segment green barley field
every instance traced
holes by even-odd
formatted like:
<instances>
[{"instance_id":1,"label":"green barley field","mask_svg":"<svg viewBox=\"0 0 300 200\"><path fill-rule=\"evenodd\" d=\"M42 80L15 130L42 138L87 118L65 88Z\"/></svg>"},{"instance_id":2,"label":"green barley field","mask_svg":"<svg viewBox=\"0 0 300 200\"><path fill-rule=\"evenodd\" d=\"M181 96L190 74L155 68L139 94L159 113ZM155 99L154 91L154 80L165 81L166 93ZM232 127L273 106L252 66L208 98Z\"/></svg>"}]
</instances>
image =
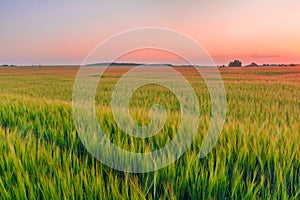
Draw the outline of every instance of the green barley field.
<instances>
[{"instance_id":1,"label":"green barley field","mask_svg":"<svg viewBox=\"0 0 300 200\"><path fill-rule=\"evenodd\" d=\"M86 150L76 131L72 114L72 90L78 67L64 66L48 67L0 67L0 199L296 199L300 199L300 67L249 68L221 69L227 96L227 116L221 135L214 149L203 159L197 156L210 122L210 97L205 84L191 68L177 68L189 80L198 97L201 114L197 137L187 151L176 161L164 168L154 172L139 174L121 172L110 168L98 161ZM174 94L162 86L150 84L136 90L130 101L130 113L137 124L145 125L149 122L148 111L151 105L159 103L165 106L167 111L167 121L159 134L147 139L139 139L123 133L115 123L110 106L110 99L115 83L129 67L111 67L102 77L98 86L96 98L96 110L99 123L112 142L124 149L137 152L150 152L163 147L175 137L180 121L180 105Z\"/></svg>"}]
</instances>

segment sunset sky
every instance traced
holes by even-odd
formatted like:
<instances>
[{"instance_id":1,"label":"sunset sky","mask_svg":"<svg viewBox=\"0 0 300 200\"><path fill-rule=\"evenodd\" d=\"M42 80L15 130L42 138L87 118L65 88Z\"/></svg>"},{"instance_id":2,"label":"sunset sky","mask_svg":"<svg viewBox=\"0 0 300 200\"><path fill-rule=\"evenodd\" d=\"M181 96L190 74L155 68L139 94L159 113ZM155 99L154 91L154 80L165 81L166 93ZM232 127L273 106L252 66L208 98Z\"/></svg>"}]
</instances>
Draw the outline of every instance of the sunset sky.
<instances>
[{"instance_id":1,"label":"sunset sky","mask_svg":"<svg viewBox=\"0 0 300 200\"><path fill-rule=\"evenodd\" d=\"M0 64L50 64L80 64L90 51L101 42L113 35L129 29L145 27L161 27L175 30L192 38L204 47L218 65L225 64L234 59L239 59L246 64L251 62L264 63L300 63L300 0L241 0L185 1L173 0L155 1L133 0L88 1L80 0L20 0L0 2L0 25L1 29L0 38ZM122 57L121 62L153 62L180 63L177 58L166 53L145 51Z\"/></svg>"}]
</instances>

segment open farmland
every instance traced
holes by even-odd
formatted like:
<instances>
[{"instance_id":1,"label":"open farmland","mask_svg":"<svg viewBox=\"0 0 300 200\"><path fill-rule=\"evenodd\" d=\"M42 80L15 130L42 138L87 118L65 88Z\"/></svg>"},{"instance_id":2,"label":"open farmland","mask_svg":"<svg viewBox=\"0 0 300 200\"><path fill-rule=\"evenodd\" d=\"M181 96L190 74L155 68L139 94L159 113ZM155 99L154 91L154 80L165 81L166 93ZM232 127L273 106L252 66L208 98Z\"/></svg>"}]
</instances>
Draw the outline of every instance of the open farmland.
<instances>
[{"instance_id":1,"label":"open farmland","mask_svg":"<svg viewBox=\"0 0 300 200\"><path fill-rule=\"evenodd\" d=\"M209 126L210 118L210 98L206 86L193 68L177 68L190 82L200 100L201 119L196 139L186 153L178 160L167 167L154 172L142 174L133 174L116 171L100 163L86 150L77 134L72 116L72 90L78 67L72 66L52 67L0 67L0 153L0 199L7 199L129 199L223 199L227 198L244 199L300 199L300 67L270 67L220 68L227 94L227 116L222 133L216 145L207 157L201 159L197 157L203 139ZM110 99L114 85L118 80L131 67L111 67L105 73L99 84L96 97L96 110L98 119L106 134L115 144L127 150L141 152L153 151L162 147L175 137L179 122L180 108L175 96L167 89L155 84L142 87L135 92L130 103L131 114L138 124L148 124L148 109L153 104L160 103L165 105L168 114L166 123L159 135L143 140L128 136L118 129L110 108Z\"/></svg>"}]
</instances>

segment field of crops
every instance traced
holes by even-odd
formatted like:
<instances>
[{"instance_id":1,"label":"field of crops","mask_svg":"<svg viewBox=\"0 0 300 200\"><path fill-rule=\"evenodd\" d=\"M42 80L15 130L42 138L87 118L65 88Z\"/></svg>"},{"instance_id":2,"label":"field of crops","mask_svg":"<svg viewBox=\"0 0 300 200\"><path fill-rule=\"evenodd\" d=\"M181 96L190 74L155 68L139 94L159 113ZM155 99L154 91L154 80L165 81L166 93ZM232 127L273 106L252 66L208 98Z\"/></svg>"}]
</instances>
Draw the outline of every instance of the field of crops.
<instances>
[{"instance_id":1,"label":"field of crops","mask_svg":"<svg viewBox=\"0 0 300 200\"><path fill-rule=\"evenodd\" d=\"M300 67L228 68L221 69L227 96L227 117L221 135L214 149L204 158L197 157L203 139L209 126L210 118L210 97L205 84L192 68L177 68L190 82L200 100L199 104L201 114L197 137L185 154L169 166L154 172L139 174L121 172L110 168L98 161L86 150L76 131L72 115L72 90L78 67L0 67L0 161L0 199L166 199L300 199ZM124 72L128 71L129 67L111 67L104 75L99 84L96 97L96 109L99 123L113 143L127 150L137 152L147 152L156 150L164 146L175 137L180 121L180 106L173 93L161 86L152 84L138 89L131 98L130 113L137 123L143 125L149 123L148 112L151 105L158 103L165 105L167 112L167 121L160 134L147 139L140 139L124 134L116 125L110 107L110 99L114 85Z\"/></svg>"}]
</instances>

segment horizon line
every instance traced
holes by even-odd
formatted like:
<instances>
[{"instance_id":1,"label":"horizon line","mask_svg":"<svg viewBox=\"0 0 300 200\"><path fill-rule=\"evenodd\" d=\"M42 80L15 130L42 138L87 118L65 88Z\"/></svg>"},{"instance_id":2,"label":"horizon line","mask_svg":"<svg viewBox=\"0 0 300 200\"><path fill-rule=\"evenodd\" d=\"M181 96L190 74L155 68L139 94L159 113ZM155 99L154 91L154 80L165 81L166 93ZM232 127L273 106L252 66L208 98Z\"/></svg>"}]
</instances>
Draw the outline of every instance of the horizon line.
<instances>
[{"instance_id":1,"label":"horizon line","mask_svg":"<svg viewBox=\"0 0 300 200\"><path fill-rule=\"evenodd\" d=\"M9 64L5 63L0 65L1 67L18 66L22 67L23 66L29 66L27 67L33 66L37 67L42 66L88 66L107 65L131 65L158 65L177 66L206 66L208 65L200 64L195 64L197 65L190 64L186 64L166 63L150 63L130 62L111 62L113 63L107 62L100 62L98 63L91 63L83 65L81 64L52 64L48 63L44 64ZM270 66L283 65L287 66L288 65L296 65L296 66L300 65L300 63L287 62L281 63L260 63L250 62L250 63L246 65L241 65L243 66L247 66L253 64L253 63L258 65L259 66L264 66L268 65ZM229 62L228 64L217 64L214 66L229 66Z\"/></svg>"}]
</instances>

